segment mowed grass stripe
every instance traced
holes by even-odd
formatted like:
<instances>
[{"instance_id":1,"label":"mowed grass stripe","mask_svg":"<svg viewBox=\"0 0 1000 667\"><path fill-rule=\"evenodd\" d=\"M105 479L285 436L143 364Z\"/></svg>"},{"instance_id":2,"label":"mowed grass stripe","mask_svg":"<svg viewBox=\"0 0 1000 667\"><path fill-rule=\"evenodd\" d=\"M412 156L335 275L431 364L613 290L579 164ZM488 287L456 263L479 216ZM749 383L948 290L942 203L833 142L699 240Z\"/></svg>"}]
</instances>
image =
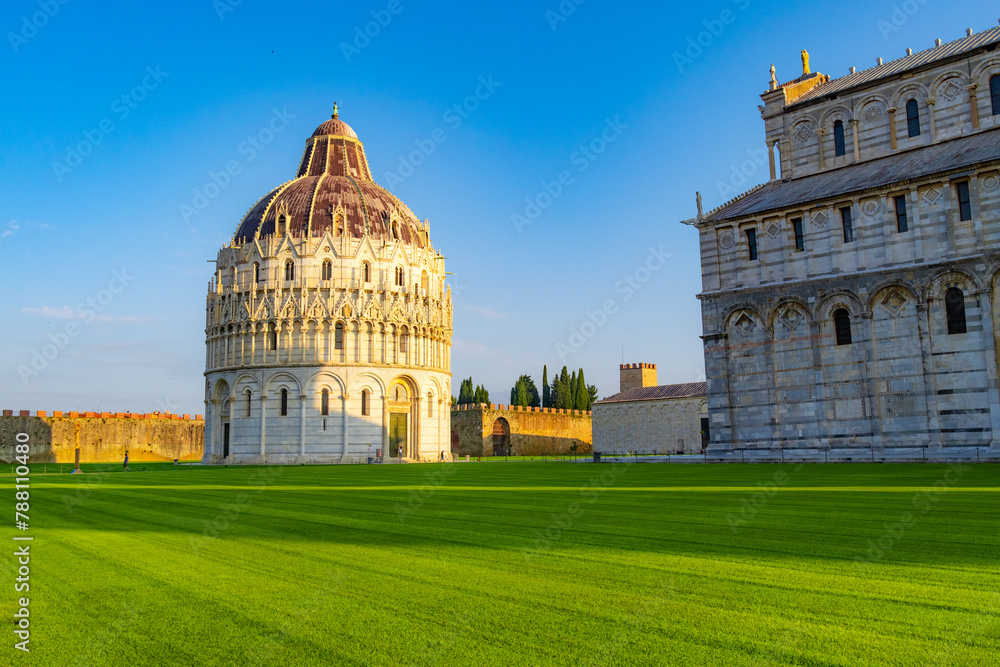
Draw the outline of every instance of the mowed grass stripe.
<instances>
[{"instance_id":1,"label":"mowed grass stripe","mask_svg":"<svg viewBox=\"0 0 1000 667\"><path fill-rule=\"evenodd\" d=\"M187 468L105 479L71 516L58 498L77 487L53 476L50 492L35 490L32 510L46 517L38 539L51 535L49 561L39 565L39 580L52 570L60 588L90 591L73 596L76 610L44 602L37 612L66 622L54 645L72 641L100 664L189 664L194 654L198 664L820 664L824 665L913 664L945 652L953 664L988 664L999 644L990 594L997 586L996 493L996 467L974 465L877 561L860 574L851 561L857 543L880 535L881 521L896 520L919 491L932 488L945 466L805 466L734 535L724 518L758 482L770 479L779 466L631 466L546 547L527 560L523 554L558 515L581 499L580 490L611 466L529 464L481 466L459 464L438 488L427 477L441 466L374 466L282 469L274 484L257 494L248 477L263 470ZM124 599L143 612L140 619L125 618L122 631L93 651L76 625L114 612ZM213 538L203 528L245 492L250 500ZM434 486L401 522L395 510ZM73 567L99 583L87 588L64 573Z\"/></svg>"}]
</instances>

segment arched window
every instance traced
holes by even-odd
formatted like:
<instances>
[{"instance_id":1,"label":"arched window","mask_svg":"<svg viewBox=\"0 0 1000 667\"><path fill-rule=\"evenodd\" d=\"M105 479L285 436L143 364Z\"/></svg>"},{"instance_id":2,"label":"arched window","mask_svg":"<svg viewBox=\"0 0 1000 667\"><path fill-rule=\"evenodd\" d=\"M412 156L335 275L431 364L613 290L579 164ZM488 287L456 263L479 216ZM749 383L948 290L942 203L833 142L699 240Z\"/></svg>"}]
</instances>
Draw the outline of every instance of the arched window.
<instances>
[{"instance_id":1,"label":"arched window","mask_svg":"<svg viewBox=\"0 0 1000 667\"><path fill-rule=\"evenodd\" d=\"M434 397L432 392L429 392L427 396L428 407L427 412L427 416L432 419L433 416L433 399Z\"/></svg>"},{"instance_id":2,"label":"arched window","mask_svg":"<svg viewBox=\"0 0 1000 667\"><path fill-rule=\"evenodd\" d=\"M280 397L280 416L287 416L288 412L288 390L282 387Z\"/></svg>"},{"instance_id":3,"label":"arched window","mask_svg":"<svg viewBox=\"0 0 1000 667\"><path fill-rule=\"evenodd\" d=\"M374 331L372 326L369 322L366 326L366 335L367 361L370 363L374 361Z\"/></svg>"},{"instance_id":4,"label":"arched window","mask_svg":"<svg viewBox=\"0 0 1000 667\"><path fill-rule=\"evenodd\" d=\"M245 417L251 417L252 401L252 392L248 390L245 393Z\"/></svg>"},{"instance_id":5,"label":"arched window","mask_svg":"<svg viewBox=\"0 0 1000 667\"><path fill-rule=\"evenodd\" d=\"M1000 115L1000 75L995 75L990 78L990 90L992 105L992 115Z\"/></svg>"},{"instance_id":6,"label":"arched window","mask_svg":"<svg viewBox=\"0 0 1000 667\"><path fill-rule=\"evenodd\" d=\"M277 235L281 236L285 235L286 231L286 216L278 214L277 219Z\"/></svg>"},{"instance_id":7,"label":"arched window","mask_svg":"<svg viewBox=\"0 0 1000 667\"><path fill-rule=\"evenodd\" d=\"M363 278L363 282L367 283L371 281L371 265L367 262L363 262L362 266Z\"/></svg>"},{"instance_id":8,"label":"arched window","mask_svg":"<svg viewBox=\"0 0 1000 667\"><path fill-rule=\"evenodd\" d=\"M429 277L427 271L423 271L421 275L421 286L425 291L429 289Z\"/></svg>"},{"instance_id":9,"label":"arched window","mask_svg":"<svg viewBox=\"0 0 1000 667\"><path fill-rule=\"evenodd\" d=\"M285 280L290 281L294 280L295 266L293 260L287 260L285 264Z\"/></svg>"},{"instance_id":10,"label":"arched window","mask_svg":"<svg viewBox=\"0 0 1000 667\"><path fill-rule=\"evenodd\" d=\"M945 300L948 334L963 334L967 333L965 302L964 294L962 290L953 286L947 290Z\"/></svg>"},{"instance_id":11,"label":"arched window","mask_svg":"<svg viewBox=\"0 0 1000 667\"><path fill-rule=\"evenodd\" d=\"M916 137L921 134L920 125L918 105L916 99L910 99L906 105L906 110L908 133L908 137Z\"/></svg>"},{"instance_id":12,"label":"arched window","mask_svg":"<svg viewBox=\"0 0 1000 667\"><path fill-rule=\"evenodd\" d=\"M406 355L408 350L408 330L404 327L401 331L399 335L399 351L401 355Z\"/></svg>"},{"instance_id":13,"label":"arched window","mask_svg":"<svg viewBox=\"0 0 1000 667\"><path fill-rule=\"evenodd\" d=\"M366 390L362 390L361 395L361 412L363 416L369 416L370 412L369 401L369 392Z\"/></svg>"},{"instance_id":14,"label":"arched window","mask_svg":"<svg viewBox=\"0 0 1000 667\"><path fill-rule=\"evenodd\" d=\"M267 333L267 350L277 350L277 333L276 328L274 323L269 323Z\"/></svg>"},{"instance_id":15,"label":"arched window","mask_svg":"<svg viewBox=\"0 0 1000 667\"><path fill-rule=\"evenodd\" d=\"M344 350L344 327L343 323L338 322L335 327L335 349L340 350Z\"/></svg>"},{"instance_id":16,"label":"arched window","mask_svg":"<svg viewBox=\"0 0 1000 667\"><path fill-rule=\"evenodd\" d=\"M344 235L344 220L342 215L338 214L335 218L334 230L335 236L339 237Z\"/></svg>"},{"instance_id":17,"label":"arched window","mask_svg":"<svg viewBox=\"0 0 1000 667\"><path fill-rule=\"evenodd\" d=\"M841 308L834 312L834 321L837 345L848 345L852 343L851 321L849 313L846 309Z\"/></svg>"},{"instance_id":18,"label":"arched window","mask_svg":"<svg viewBox=\"0 0 1000 667\"><path fill-rule=\"evenodd\" d=\"M391 226L391 240L398 240L400 237L399 229L399 225L397 222L393 222Z\"/></svg>"},{"instance_id":19,"label":"arched window","mask_svg":"<svg viewBox=\"0 0 1000 667\"><path fill-rule=\"evenodd\" d=\"M329 390L325 388L321 392L321 416L329 416Z\"/></svg>"},{"instance_id":20,"label":"arched window","mask_svg":"<svg viewBox=\"0 0 1000 667\"><path fill-rule=\"evenodd\" d=\"M324 260L322 264L321 275L321 280L328 281L332 279L332 261L328 260Z\"/></svg>"},{"instance_id":21,"label":"arched window","mask_svg":"<svg viewBox=\"0 0 1000 667\"><path fill-rule=\"evenodd\" d=\"M402 267L396 267L395 272L395 284L398 286L404 286L404 271Z\"/></svg>"},{"instance_id":22,"label":"arched window","mask_svg":"<svg viewBox=\"0 0 1000 667\"><path fill-rule=\"evenodd\" d=\"M253 279L254 283L260 283L260 268L259 263L255 262L253 264Z\"/></svg>"},{"instance_id":23,"label":"arched window","mask_svg":"<svg viewBox=\"0 0 1000 667\"><path fill-rule=\"evenodd\" d=\"M834 134L835 154L837 157L846 155L846 147L845 140L844 125L841 120L837 120L834 124Z\"/></svg>"}]
</instances>

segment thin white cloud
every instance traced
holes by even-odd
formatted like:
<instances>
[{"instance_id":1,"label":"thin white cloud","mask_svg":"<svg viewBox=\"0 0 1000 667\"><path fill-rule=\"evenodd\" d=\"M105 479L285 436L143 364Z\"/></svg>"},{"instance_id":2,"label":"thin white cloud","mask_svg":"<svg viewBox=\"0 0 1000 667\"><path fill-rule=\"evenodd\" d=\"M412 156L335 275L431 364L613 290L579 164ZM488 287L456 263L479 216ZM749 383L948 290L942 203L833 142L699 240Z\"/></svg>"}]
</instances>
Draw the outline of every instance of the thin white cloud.
<instances>
[{"instance_id":1,"label":"thin white cloud","mask_svg":"<svg viewBox=\"0 0 1000 667\"><path fill-rule=\"evenodd\" d=\"M81 315L68 306L62 306L58 308L53 308L46 305L41 307L26 307L21 309L23 313L59 319L82 319Z\"/></svg>"},{"instance_id":2,"label":"thin white cloud","mask_svg":"<svg viewBox=\"0 0 1000 667\"><path fill-rule=\"evenodd\" d=\"M12 220L7 224L7 228L2 232L0 232L0 240L5 239L11 236L21 228L16 222Z\"/></svg>"},{"instance_id":3,"label":"thin white cloud","mask_svg":"<svg viewBox=\"0 0 1000 667\"><path fill-rule=\"evenodd\" d=\"M456 337L453 337L452 344L453 351L459 352L472 357L494 358L498 356L499 351L495 348L483 344L477 341L470 341Z\"/></svg>"},{"instance_id":4,"label":"thin white cloud","mask_svg":"<svg viewBox=\"0 0 1000 667\"><path fill-rule=\"evenodd\" d=\"M48 306L22 308L22 312L29 315L34 315L49 318L69 320L82 320L91 322L135 324L149 322L151 318L144 316L115 316L108 314L100 314L86 315L65 305L55 308Z\"/></svg>"},{"instance_id":5,"label":"thin white cloud","mask_svg":"<svg viewBox=\"0 0 1000 667\"><path fill-rule=\"evenodd\" d=\"M466 305L465 309L491 319L508 319L509 315L498 312L486 307L478 306Z\"/></svg>"}]
</instances>

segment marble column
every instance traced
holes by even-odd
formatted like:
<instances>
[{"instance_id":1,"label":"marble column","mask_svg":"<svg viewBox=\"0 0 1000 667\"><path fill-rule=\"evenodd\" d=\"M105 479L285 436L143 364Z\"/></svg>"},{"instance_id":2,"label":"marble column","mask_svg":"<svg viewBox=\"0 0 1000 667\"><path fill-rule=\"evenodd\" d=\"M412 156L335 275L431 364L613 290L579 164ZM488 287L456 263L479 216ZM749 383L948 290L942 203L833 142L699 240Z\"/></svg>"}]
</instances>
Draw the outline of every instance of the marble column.
<instances>
[{"instance_id":1,"label":"marble column","mask_svg":"<svg viewBox=\"0 0 1000 667\"><path fill-rule=\"evenodd\" d=\"M303 393L299 395L300 401L300 447L299 456L300 460L304 460L306 453L306 417L307 395Z\"/></svg>"},{"instance_id":2,"label":"marble column","mask_svg":"<svg viewBox=\"0 0 1000 667\"><path fill-rule=\"evenodd\" d=\"M266 451L265 447L266 437L266 408L267 394L261 393L260 408L261 412L260 417L260 439L259 460L262 464L266 459Z\"/></svg>"},{"instance_id":3,"label":"marble column","mask_svg":"<svg viewBox=\"0 0 1000 667\"><path fill-rule=\"evenodd\" d=\"M346 391L341 395L342 403L342 434L343 438L342 449L342 454L341 461L343 462L347 457L349 449L349 427L348 404L350 396Z\"/></svg>"}]
</instances>

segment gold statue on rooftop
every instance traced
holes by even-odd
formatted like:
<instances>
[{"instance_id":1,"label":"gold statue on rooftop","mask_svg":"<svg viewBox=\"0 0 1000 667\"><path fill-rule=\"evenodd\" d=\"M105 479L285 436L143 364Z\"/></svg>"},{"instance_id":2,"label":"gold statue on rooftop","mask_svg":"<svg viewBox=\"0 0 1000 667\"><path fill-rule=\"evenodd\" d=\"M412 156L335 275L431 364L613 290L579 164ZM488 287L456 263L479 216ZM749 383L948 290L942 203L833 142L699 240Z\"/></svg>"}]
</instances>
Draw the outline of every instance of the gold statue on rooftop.
<instances>
[{"instance_id":1,"label":"gold statue on rooftop","mask_svg":"<svg viewBox=\"0 0 1000 667\"><path fill-rule=\"evenodd\" d=\"M801 52L801 56L803 69L803 75L807 75L810 74L809 54L807 50L803 49Z\"/></svg>"}]
</instances>

